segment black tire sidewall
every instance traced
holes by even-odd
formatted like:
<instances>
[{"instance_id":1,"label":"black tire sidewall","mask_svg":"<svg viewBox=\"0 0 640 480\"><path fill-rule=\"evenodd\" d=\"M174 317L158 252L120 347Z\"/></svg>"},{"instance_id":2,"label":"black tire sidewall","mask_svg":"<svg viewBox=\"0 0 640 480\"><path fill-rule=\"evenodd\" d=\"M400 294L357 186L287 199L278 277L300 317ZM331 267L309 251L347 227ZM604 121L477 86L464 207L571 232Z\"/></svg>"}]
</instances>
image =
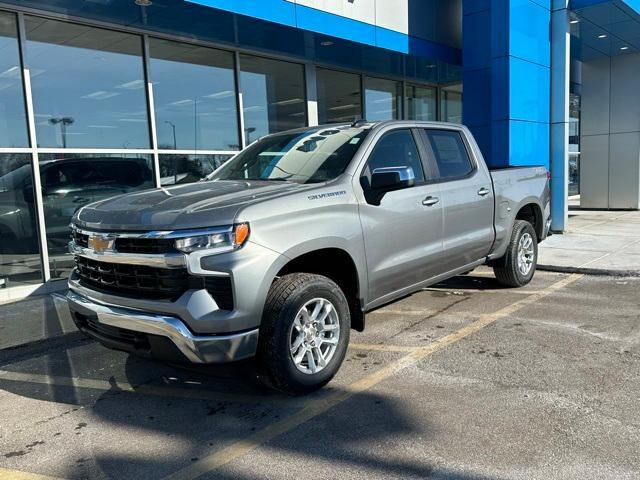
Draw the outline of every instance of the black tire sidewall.
<instances>
[{"instance_id":1,"label":"black tire sidewall","mask_svg":"<svg viewBox=\"0 0 640 480\"><path fill-rule=\"evenodd\" d=\"M511 267L520 285L523 286L530 283L535 274L538 260L538 245L536 232L530 223L522 221L515 228L510 258L511 262L510 269ZM520 240L525 233L529 233L533 239L534 251L534 261L531 269L527 275L523 275L518 268L518 251Z\"/></svg>"},{"instance_id":2,"label":"black tire sidewall","mask_svg":"<svg viewBox=\"0 0 640 480\"><path fill-rule=\"evenodd\" d=\"M335 283L324 277L313 275L310 280L303 283L288 295L279 311L273 312L267 312L263 321L265 328L260 332L270 336L260 352L261 360L267 363L269 377L277 381L275 387L296 392L303 392L314 389L325 384L333 378L343 362L348 347L350 328L350 316L348 303L343 293ZM316 298L322 298L331 302L336 309L340 320L340 339L335 353L325 368L316 374L306 374L298 370L294 363L289 350L289 339L293 323L297 314L306 303Z\"/></svg>"}]
</instances>

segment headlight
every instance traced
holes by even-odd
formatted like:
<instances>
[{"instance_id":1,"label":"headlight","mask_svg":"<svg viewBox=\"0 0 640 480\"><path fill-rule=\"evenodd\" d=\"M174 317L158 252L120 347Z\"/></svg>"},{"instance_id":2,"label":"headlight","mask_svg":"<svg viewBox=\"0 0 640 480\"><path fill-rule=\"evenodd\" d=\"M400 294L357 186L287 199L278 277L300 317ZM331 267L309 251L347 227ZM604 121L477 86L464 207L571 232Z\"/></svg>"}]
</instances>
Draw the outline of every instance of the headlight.
<instances>
[{"instance_id":1,"label":"headlight","mask_svg":"<svg viewBox=\"0 0 640 480\"><path fill-rule=\"evenodd\" d=\"M185 253L190 253L196 251L206 249L220 251L211 253L221 253L239 248L247 241L250 232L248 223L241 223L233 226L226 231L211 233L204 233L201 235L197 235L176 239L175 244L176 249Z\"/></svg>"}]
</instances>

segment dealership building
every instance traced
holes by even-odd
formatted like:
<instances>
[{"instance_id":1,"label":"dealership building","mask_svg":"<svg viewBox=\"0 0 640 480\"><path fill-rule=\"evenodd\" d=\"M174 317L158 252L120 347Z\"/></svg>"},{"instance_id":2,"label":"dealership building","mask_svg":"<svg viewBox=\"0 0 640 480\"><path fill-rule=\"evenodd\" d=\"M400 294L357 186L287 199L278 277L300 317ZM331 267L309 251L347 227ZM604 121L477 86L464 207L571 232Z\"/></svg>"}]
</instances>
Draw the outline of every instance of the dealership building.
<instances>
[{"instance_id":1,"label":"dealership building","mask_svg":"<svg viewBox=\"0 0 640 480\"><path fill-rule=\"evenodd\" d=\"M84 204L121 193L198 181L259 136L304 126L365 120L412 119L464 123L472 130L490 166L545 165L551 172L553 230L560 233L568 227L568 196L579 194L582 207L605 209L638 209L640 205L640 0L0 0L0 301L61 288L73 263L66 252L70 216Z\"/></svg>"}]
</instances>

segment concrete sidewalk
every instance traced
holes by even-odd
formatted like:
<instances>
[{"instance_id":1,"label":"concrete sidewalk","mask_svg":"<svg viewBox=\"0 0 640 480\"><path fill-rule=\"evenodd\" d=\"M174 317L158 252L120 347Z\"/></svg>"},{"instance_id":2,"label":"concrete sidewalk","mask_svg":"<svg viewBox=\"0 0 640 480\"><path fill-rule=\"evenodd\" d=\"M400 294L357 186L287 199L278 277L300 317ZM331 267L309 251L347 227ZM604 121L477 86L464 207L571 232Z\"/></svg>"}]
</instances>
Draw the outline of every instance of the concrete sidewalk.
<instances>
[{"instance_id":1,"label":"concrete sidewalk","mask_svg":"<svg viewBox=\"0 0 640 480\"><path fill-rule=\"evenodd\" d=\"M574 209L569 212L569 229L565 234L552 236L539 246L539 268L544 270L616 275L640 276L640 211L599 211Z\"/></svg>"}]
</instances>

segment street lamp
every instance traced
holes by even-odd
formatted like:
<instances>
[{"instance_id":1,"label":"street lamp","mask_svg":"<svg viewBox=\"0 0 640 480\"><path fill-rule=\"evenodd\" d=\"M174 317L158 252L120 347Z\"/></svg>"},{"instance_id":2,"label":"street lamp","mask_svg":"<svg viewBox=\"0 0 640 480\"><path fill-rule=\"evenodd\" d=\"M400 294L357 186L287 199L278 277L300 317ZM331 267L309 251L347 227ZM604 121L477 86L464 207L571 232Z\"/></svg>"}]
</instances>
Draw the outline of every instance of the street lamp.
<instances>
[{"instance_id":1,"label":"street lamp","mask_svg":"<svg viewBox=\"0 0 640 480\"><path fill-rule=\"evenodd\" d=\"M177 150L176 130L176 127L174 123L170 121L165 120L165 123L169 124L171 126L173 133L173 138L174 150Z\"/></svg>"},{"instance_id":2,"label":"street lamp","mask_svg":"<svg viewBox=\"0 0 640 480\"><path fill-rule=\"evenodd\" d=\"M60 124L62 140L63 148L67 148L67 126L74 124L74 119L71 117L54 117L49 119L49 123L54 126Z\"/></svg>"}]
</instances>

